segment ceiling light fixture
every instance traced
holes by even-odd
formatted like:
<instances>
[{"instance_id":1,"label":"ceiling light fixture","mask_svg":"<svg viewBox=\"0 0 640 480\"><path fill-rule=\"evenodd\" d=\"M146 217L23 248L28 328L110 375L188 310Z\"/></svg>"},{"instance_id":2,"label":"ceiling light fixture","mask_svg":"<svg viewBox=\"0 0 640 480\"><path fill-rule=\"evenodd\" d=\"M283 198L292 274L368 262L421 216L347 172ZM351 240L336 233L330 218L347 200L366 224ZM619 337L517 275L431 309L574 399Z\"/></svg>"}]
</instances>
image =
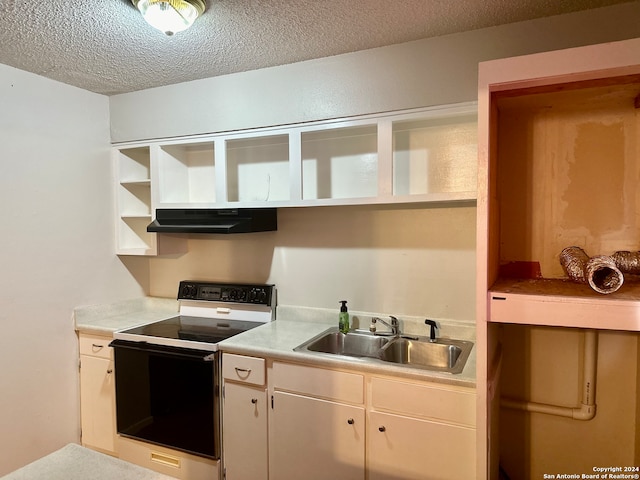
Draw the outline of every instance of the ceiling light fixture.
<instances>
[{"instance_id":1,"label":"ceiling light fixture","mask_svg":"<svg viewBox=\"0 0 640 480\"><path fill-rule=\"evenodd\" d=\"M203 13L206 7L204 0L132 0L132 2L138 9L146 21L155 28L170 36L177 32L183 31L191 26L197 17Z\"/></svg>"}]
</instances>

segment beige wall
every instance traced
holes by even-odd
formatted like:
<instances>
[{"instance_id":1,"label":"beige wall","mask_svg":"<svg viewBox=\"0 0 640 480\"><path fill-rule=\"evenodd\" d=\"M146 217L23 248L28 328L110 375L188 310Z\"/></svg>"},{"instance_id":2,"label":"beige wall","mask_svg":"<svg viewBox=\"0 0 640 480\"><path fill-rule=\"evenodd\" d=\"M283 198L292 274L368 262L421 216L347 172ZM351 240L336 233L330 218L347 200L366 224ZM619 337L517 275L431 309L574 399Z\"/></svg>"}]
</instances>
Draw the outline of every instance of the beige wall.
<instances>
[{"instance_id":1,"label":"beige wall","mask_svg":"<svg viewBox=\"0 0 640 480\"><path fill-rule=\"evenodd\" d=\"M475 285L475 206L463 206L435 208L405 207L326 207L278 209L278 232L224 236L191 236L188 253L178 258L155 258L151 260L152 296L176 296L178 281L185 279L201 279L248 282L274 282L278 289L278 304L338 309L338 300L347 299L352 310L467 320L473 320L475 315L472 301Z\"/></svg>"},{"instance_id":2,"label":"beige wall","mask_svg":"<svg viewBox=\"0 0 640 480\"><path fill-rule=\"evenodd\" d=\"M638 333L599 331L596 395L597 412L594 420L584 421L538 413L527 413L503 408L501 412L500 446L501 464L512 480L521 480L543 478L543 474L593 474L593 466L624 466L637 465L638 385ZM572 407L580 405L582 389L582 376L583 334L575 329L504 325L502 334L504 349L502 380L502 395L515 399Z\"/></svg>"},{"instance_id":3,"label":"beige wall","mask_svg":"<svg viewBox=\"0 0 640 480\"><path fill-rule=\"evenodd\" d=\"M140 296L144 292L114 254L113 203L109 149L108 98L0 65L0 211L2 219L0 246L0 447L0 476L69 443L79 441L78 352L72 317L73 309L80 305L103 303Z\"/></svg>"}]
</instances>

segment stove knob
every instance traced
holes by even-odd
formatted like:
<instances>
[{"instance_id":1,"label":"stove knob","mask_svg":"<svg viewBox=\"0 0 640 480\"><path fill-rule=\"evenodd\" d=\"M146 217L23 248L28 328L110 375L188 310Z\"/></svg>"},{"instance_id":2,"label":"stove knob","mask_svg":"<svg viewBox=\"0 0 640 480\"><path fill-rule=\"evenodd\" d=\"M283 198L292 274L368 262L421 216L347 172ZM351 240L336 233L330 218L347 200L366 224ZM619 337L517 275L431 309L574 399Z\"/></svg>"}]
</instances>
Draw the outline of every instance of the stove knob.
<instances>
[{"instance_id":1,"label":"stove knob","mask_svg":"<svg viewBox=\"0 0 640 480\"><path fill-rule=\"evenodd\" d=\"M249 301L254 302L255 302L257 297L257 293L256 289L252 289L249 296Z\"/></svg>"},{"instance_id":2,"label":"stove knob","mask_svg":"<svg viewBox=\"0 0 640 480\"><path fill-rule=\"evenodd\" d=\"M185 284L182 289L182 297L187 298L194 298L197 292L195 285L187 284Z\"/></svg>"},{"instance_id":3,"label":"stove knob","mask_svg":"<svg viewBox=\"0 0 640 480\"><path fill-rule=\"evenodd\" d=\"M262 289L259 294L258 300L259 298L260 303L265 303L267 298L266 290Z\"/></svg>"},{"instance_id":4,"label":"stove knob","mask_svg":"<svg viewBox=\"0 0 640 480\"><path fill-rule=\"evenodd\" d=\"M240 289L238 293L238 300L245 301L246 299L246 290L244 289Z\"/></svg>"}]
</instances>

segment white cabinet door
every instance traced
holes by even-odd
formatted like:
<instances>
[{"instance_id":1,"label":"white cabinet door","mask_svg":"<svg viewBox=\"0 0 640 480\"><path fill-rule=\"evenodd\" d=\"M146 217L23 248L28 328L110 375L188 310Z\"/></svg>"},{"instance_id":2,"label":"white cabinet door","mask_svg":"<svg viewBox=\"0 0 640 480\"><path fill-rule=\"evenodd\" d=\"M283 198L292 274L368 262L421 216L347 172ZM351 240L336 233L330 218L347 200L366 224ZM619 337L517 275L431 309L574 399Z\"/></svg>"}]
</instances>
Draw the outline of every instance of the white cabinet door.
<instances>
[{"instance_id":1,"label":"white cabinet door","mask_svg":"<svg viewBox=\"0 0 640 480\"><path fill-rule=\"evenodd\" d=\"M267 396L265 389L232 383L225 383L224 394L223 443L225 476L226 480L268 480L268 471Z\"/></svg>"},{"instance_id":2,"label":"white cabinet door","mask_svg":"<svg viewBox=\"0 0 640 480\"><path fill-rule=\"evenodd\" d=\"M376 412L369 412L369 443L368 458L369 480L455 480L475 478L475 429L403 416Z\"/></svg>"},{"instance_id":3,"label":"white cabinet door","mask_svg":"<svg viewBox=\"0 0 640 480\"><path fill-rule=\"evenodd\" d=\"M116 427L115 418L115 390L113 368L113 362L108 358L81 355L80 383L81 409L82 443L87 446L111 453L115 452Z\"/></svg>"},{"instance_id":4,"label":"white cabinet door","mask_svg":"<svg viewBox=\"0 0 640 480\"><path fill-rule=\"evenodd\" d=\"M269 468L270 478L280 480L353 480L364 479L365 427L365 417L364 408L277 391L273 396L273 406L270 427L270 461Z\"/></svg>"}]
</instances>

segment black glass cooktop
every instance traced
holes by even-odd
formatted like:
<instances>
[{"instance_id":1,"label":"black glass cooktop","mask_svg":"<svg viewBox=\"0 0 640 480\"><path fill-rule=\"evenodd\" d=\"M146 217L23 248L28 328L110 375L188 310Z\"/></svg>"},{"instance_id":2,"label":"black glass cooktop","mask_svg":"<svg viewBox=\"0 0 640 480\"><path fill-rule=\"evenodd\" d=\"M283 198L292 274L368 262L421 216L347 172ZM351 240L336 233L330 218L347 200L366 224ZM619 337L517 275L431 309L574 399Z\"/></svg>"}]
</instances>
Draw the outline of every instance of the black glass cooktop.
<instances>
[{"instance_id":1,"label":"black glass cooktop","mask_svg":"<svg viewBox=\"0 0 640 480\"><path fill-rule=\"evenodd\" d=\"M187 316L182 315L133 328L122 332L131 335L139 335L143 336L210 343L216 343L260 325L261 323L249 321L231 320L224 320L208 318Z\"/></svg>"}]
</instances>

